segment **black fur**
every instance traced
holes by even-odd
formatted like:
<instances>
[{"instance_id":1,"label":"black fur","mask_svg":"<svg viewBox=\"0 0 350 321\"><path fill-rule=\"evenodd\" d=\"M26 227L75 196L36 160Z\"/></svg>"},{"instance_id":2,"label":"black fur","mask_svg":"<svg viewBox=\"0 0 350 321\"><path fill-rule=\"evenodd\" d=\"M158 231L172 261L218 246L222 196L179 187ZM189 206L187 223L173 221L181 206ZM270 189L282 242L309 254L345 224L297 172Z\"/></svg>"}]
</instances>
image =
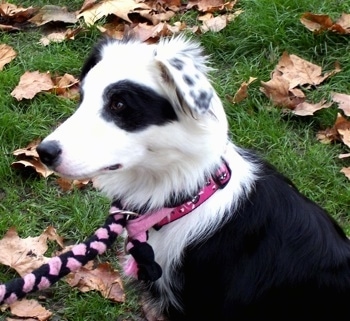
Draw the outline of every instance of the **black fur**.
<instances>
[{"instance_id":1,"label":"black fur","mask_svg":"<svg viewBox=\"0 0 350 321\"><path fill-rule=\"evenodd\" d=\"M185 307L183 312L171 306L166 316L172 321L203 321L268 320L318 320L322 319L333 320L349 320L348 305L350 301L350 242L337 223L322 209L316 204L300 194L290 181L278 172L269 164L263 163L259 178L252 193L242 202L230 221L206 241L186 249L181 270L177 274L176 284L183 284L183 289L176 293ZM246 154L248 161L252 161L252 154ZM156 291L151 285L151 290L156 297Z\"/></svg>"},{"instance_id":2,"label":"black fur","mask_svg":"<svg viewBox=\"0 0 350 321\"><path fill-rule=\"evenodd\" d=\"M105 105L103 108L102 115L106 120L114 122L118 127L128 131L135 131L143 129L151 125L160 125L177 120L176 114L170 102L155 92L150 88L146 86L134 83L128 80L124 80L110 85L105 89L104 96ZM115 108L118 103L123 105L122 109Z\"/></svg>"}]
</instances>

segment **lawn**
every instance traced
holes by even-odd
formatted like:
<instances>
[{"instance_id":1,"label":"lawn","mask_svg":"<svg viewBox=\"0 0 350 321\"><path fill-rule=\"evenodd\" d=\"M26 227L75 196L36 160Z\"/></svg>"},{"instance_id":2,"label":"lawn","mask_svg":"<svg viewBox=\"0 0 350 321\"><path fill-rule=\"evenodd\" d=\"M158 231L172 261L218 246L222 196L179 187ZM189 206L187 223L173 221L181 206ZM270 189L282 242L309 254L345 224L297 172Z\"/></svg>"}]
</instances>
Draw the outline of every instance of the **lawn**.
<instances>
[{"instance_id":1,"label":"lawn","mask_svg":"<svg viewBox=\"0 0 350 321\"><path fill-rule=\"evenodd\" d=\"M297 55L320 66L328 72L337 60L343 70L330 78L308 94L317 102L322 98L330 99L332 91L350 94L350 35L341 35L329 32L313 34L300 23L300 17L304 12L323 13L336 20L343 12L350 13L350 3L342 0L325 1L313 0L240 0L236 6L244 11L225 28L219 32L210 32L193 36L200 40L213 63L212 77L214 85L223 101L229 118L232 139L239 145L254 149L294 181L302 192L328 210L340 222L350 237L350 181L340 171L342 167L350 166L350 158L342 160L337 157L342 153L349 153L349 149L343 144L321 144L316 138L317 132L333 125L339 111L336 105L317 112L312 116L303 117L292 115L273 105L260 90L260 81L269 81L271 73L284 51ZM10 94L25 71L49 71L59 74L69 73L78 77L81 66L91 47L101 35L94 26L71 41L51 44L45 47L39 44L42 30L38 28L12 33L0 32L0 44L9 44L19 55L0 72L0 239L10 227L15 227L21 237L37 236L49 225L53 225L67 243L74 244L84 240L103 223L110 204L91 187L64 192L58 186L53 175L45 179L29 171L18 171L10 167L15 159L12 152L39 138L43 138L74 111L77 102L47 93L43 93L30 100L16 101ZM53 313L51 320L87 321L92 320L137 320L138 299L128 288L126 302L122 304L109 301L96 292L82 293L63 282L59 282L49 290L29 296L38 299L39 294L45 295L45 300L39 298L41 303ZM40 6L50 3L76 10L81 7L82 1L32 1L12 2L25 6ZM247 81L250 76L258 79L249 86L247 99L234 105L227 97L233 96L243 81ZM15 271L4 265L0 267L0 283L17 276ZM188 12L176 18L196 25L196 13ZM111 262L118 268L114 249L98 259ZM4 311L4 317L10 314Z\"/></svg>"}]
</instances>

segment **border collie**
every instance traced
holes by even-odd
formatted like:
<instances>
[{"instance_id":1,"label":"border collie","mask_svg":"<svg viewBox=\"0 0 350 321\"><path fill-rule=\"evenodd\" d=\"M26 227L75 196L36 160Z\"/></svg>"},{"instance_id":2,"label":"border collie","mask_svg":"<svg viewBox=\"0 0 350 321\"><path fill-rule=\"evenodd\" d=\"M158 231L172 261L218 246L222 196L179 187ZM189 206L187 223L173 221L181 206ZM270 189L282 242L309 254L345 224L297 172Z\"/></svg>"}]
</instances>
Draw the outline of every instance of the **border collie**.
<instances>
[{"instance_id":1,"label":"border collie","mask_svg":"<svg viewBox=\"0 0 350 321\"><path fill-rule=\"evenodd\" d=\"M38 145L38 153L45 164L62 176L75 179L92 178L101 191L127 213L138 213L137 218L151 218L165 209L171 209L160 222L153 220L147 227L148 244L153 250L157 269L155 275L139 276L148 312L147 319L176 321L283 320L304 318L312 321L327 317L332 320L348 320L350 316L350 243L344 232L326 211L302 195L293 183L252 152L238 147L229 139L227 118L222 104L208 77L210 70L208 58L196 41L179 36L152 44L142 43L128 36L123 41L104 39L95 46L81 71L81 100L77 111Z\"/></svg>"}]
</instances>

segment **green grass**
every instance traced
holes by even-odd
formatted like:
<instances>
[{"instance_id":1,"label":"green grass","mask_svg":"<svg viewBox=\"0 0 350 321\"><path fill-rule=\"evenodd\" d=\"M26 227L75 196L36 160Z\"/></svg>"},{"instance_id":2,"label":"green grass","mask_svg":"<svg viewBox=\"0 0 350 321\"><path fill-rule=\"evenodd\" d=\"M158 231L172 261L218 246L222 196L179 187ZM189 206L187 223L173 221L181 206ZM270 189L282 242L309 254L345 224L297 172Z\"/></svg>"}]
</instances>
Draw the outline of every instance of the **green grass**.
<instances>
[{"instance_id":1,"label":"green grass","mask_svg":"<svg viewBox=\"0 0 350 321\"><path fill-rule=\"evenodd\" d=\"M350 151L340 144L328 145L320 144L315 137L317 131L332 125L338 111L335 105L330 109L317 112L315 116L305 117L286 116L282 111L274 107L260 91L260 81L269 81L270 74L284 50L320 65L326 70L331 70L335 61L339 60L342 70L308 95L313 99L328 98L331 91L350 94L350 46L349 37L328 33L314 35L298 22L301 14L308 11L315 13L325 13L336 19L344 12L350 12L350 3L343 1L295 0L241 0L238 6L245 11L220 33L208 33L198 36L213 61L215 86L225 105L230 122L232 139L241 146L252 148L276 165L278 169L291 178L303 193L323 206L339 221L350 236L350 181L338 171L344 166L350 166L350 160L338 160L338 154ZM16 227L21 237L37 236L50 224L69 242L73 243L85 240L104 220L109 206L108 201L90 188L63 193L52 178L45 179L11 169L10 164L15 160L11 153L16 149L25 146L34 139L45 137L58 123L66 118L74 111L75 102L59 98L49 94L42 94L30 101L18 102L9 95L17 84L21 75L28 70L53 71L61 74L68 72L77 76L88 51L100 35L94 28L79 36L75 40L43 47L37 43L42 35L38 30L0 35L0 42L13 46L18 53L18 57L0 72L0 237L12 226ZM125 304L112 303L93 292L83 294L61 282L44 293L49 297L43 304L54 312L53 320L96 320L117 319L119 315L126 315L130 321L138 300L130 293ZM249 98L234 106L226 99L227 95L233 96L242 82L248 80L249 76L258 78L249 88ZM0 283L10 279L16 274L8 267L0 266ZM70 1L51 2L76 10L83 4L76 0ZM100 258L117 264L114 252L110 251L107 255ZM180 18L185 21L195 21L195 15L191 11ZM22 6L42 6L41 1L23 1Z\"/></svg>"}]
</instances>

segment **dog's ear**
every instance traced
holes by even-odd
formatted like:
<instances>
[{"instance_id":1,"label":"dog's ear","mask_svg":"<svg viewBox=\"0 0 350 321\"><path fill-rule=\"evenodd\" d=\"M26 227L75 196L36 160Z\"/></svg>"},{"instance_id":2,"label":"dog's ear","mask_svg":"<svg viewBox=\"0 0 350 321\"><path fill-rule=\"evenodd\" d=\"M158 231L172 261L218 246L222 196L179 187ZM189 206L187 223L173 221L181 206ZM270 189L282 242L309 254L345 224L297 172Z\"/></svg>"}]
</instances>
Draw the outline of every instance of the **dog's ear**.
<instances>
[{"instance_id":1,"label":"dog's ear","mask_svg":"<svg viewBox=\"0 0 350 321\"><path fill-rule=\"evenodd\" d=\"M189 40L185 40L182 36L168 40L162 40L159 44L155 53L155 58L160 72L161 80L161 84L169 95L171 100L180 108L186 112L190 112L192 116L203 114L209 110L211 105L214 94L214 90L207 77L207 73L210 68L207 65L207 57L203 54L203 50L198 43Z\"/></svg>"}]
</instances>

